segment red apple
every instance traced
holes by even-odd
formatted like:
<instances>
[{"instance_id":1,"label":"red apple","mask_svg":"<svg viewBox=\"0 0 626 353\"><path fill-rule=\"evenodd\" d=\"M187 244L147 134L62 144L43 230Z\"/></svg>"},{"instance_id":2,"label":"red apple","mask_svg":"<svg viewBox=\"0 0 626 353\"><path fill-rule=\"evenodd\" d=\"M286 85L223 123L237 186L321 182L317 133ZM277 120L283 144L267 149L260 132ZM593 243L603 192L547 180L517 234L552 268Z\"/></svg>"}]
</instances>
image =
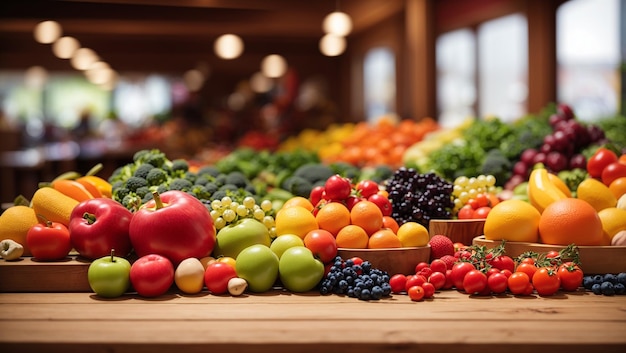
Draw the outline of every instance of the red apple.
<instances>
[{"instance_id":1,"label":"red apple","mask_svg":"<svg viewBox=\"0 0 626 353\"><path fill-rule=\"evenodd\" d=\"M337 244L334 236L328 231L320 229L316 229L307 233L304 238L304 244L313 254L317 258L325 264L330 263L337 255Z\"/></svg>"},{"instance_id":2,"label":"red apple","mask_svg":"<svg viewBox=\"0 0 626 353\"><path fill-rule=\"evenodd\" d=\"M162 295L171 287L174 282L174 275L175 271L172 262L166 257L156 254L149 254L141 257L132 264L130 271L130 280L133 287L138 294L144 297L156 297Z\"/></svg>"},{"instance_id":3,"label":"red apple","mask_svg":"<svg viewBox=\"0 0 626 353\"><path fill-rule=\"evenodd\" d=\"M192 257L201 258L210 254L213 250L216 241L215 228L209 211L203 203L196 198L184 192L172 190L159 195L155 193L155 199L144 204L132 217L129 230L130 239L137 255L141 257L148 254L157 254L167 257L176 266L185 259Z\"/></svg>"}]
</instances>

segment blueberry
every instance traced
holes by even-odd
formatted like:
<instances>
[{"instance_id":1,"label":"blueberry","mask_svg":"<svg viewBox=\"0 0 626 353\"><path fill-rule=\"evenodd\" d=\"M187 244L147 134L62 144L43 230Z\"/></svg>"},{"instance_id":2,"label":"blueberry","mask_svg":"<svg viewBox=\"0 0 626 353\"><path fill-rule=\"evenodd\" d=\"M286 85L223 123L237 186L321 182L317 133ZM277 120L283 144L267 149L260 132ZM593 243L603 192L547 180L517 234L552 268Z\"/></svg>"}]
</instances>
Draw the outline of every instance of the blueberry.
<instances>
[{"instance_id":1,"label":"blueberry","mask_svg":"<svg viewBox=\"0 0 626 353\"><path fill-rule=\"evenodd\" d=\"M324 286L321 286L320 289L320 294L324 295L329 294L330 291L329 291L328 287Z\"/></svg>"},{"instance_id":2,"label":"blueberry","mask_svg":"<svg viewBox=\"0 0 626 353\"><path fill-rule=\"evenodd\" d=\"M601 295L602 294L601 289L601 285L597 283L594 283L591 289L593 293L597 295Z\"/></svg>"},{"instance_id":3,"label":"blueberry","mask_svg":"<svg viewBox=\"0 0 626 353\"><path fill-rule=\"evenodd\" d=\"M592 276L584 276L583 281L583 285L585 289L590 290L595 282Z\"/></svg>"},{"instance_id":4,"label":"blueberry","mask_svg":"<svg viewBox=\"0 0 626 353\"><path fill-rule=\"evenodd\" d=\"M626 272L620 272L616 277L618 282L626 286Z\"/></svg>"},{"instance_id":5,"label":"blueberry","mask_svg":"<svg viewBox=\"0 0 626 353\"><path fill-rule=\"evenodd\" d=\"M355 297L355 292L354 288L350 288L346 291L346 295L350 297Z\"/></svg>"},{"instance_id":6,"label":"blueberry","mask_svg":"<svg viewBox=\"0 0 626 353\"><path fill-rule=\"evenodd\" d=\"M593 278L594 285L595 284L601 284L604 280L604 276L602 275L595 275Z\"/></svg>"},{"instance_id":7,"label":"blueberry","mask_svg":"<svg viewBox=\"0 0 626 353\"><path fill-rule=\"evenodd\" d=\"M346 290L348 287L348 282L344 279L343 279L339 281L338 286L340 288L343 290Z\"/></svg>"},{"instance_id":8,"label":"blueberry","mask_svg":"<svg viewBox=\"0 0 626 353\"><path fill-rule=\"evenodd\" d=\"M372 267L370 262L368 261L364 261L361 265L364 272L369 273Z\"/></svg>"},{"instance_id":9,"label":"blueberry","mask_svg":"<svg viewBox=\"0 0 626 353\"><path fill-rule=\"evenodd\" d=\"M371 291L368 289L363 289L360 294L359 299L364 300L369 300L371 297Z\"/></svg>"},{"instance_id":10,"label":"blueberry","mask_svg":"<svg viewBox=\"0 0 626 353\"><path fill-rule=\"evenodd\" d=\"M621 283L618 283L614 285L615 294L618 295L623 295L626 291L626 287L625 285Z\"/></svg>"},{"instance_id":11,"label":"blueberry","mask_svg":"<svg viewBox=\"0 0 626 353\"><path fill-rule=\"evenodd\" d=\"M354 265L354 261L351 259L349 259L345 261L345 267L347 267L348 268L353 266Z\"/></svg>"},{"instance_id":12,"label":"blueberry","mask_svg":"<svg viewBox=\"0 0 626 353\"><path fill-rule=\"evenodd\" d=\"M389 283L388 282L381 284L381 287L383 291L383 296L387 296L391 294L391 287Z\"/></svg>"},{"instance_id":13,"label":"blueberry","mask_svg":"<svg viewBox=\"0 0 626 353\"><path fill-rule=\"evenodd\" d=\"M371 291L371 296L374 300L378 300L382 298L383 294L383 289L379 286L374 286Z\"/></svg>"},{"instance_id":14,"label":"blueberry","mask_svg":"<svg viewBox=\"0 0 626 353\"><path fill-rule=\"evenodd\" d=\"M604 275L603 282L610 282L612 284L618 283L615 275L610 273L608 273Z\"/></svg>"},{"instance_id":15,"label":"blueberry","mask_svg":"<svg viewBox=\"0 0 626 353\"><path fill-rule=\"evenodd\" d=\"M601 293L608 296L611 296L615 294L615 291L613 283L609 282L603 282L601 285Z\"/></svg>"}]
</instances>

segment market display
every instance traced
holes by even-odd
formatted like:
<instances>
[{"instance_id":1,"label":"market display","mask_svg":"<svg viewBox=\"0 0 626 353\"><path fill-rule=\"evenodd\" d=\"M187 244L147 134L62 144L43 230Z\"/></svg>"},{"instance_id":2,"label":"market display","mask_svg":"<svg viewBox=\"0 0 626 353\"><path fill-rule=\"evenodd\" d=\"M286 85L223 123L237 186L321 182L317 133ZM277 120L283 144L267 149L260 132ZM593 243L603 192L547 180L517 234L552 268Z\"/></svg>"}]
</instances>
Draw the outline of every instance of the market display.
<instances>
[{"instance_id":1,"label":"market display","mask_svg":"<svg viewBox=\"0 0 626 353\"><path fill-rule=\"evenodd\" d=\"M205 291L216 296L263 293L277 288L289 292L318 292L322 295L344 295L362 300L382 300L394 295L406 295L413 301L435 298L438 291L454 289L473 295L552 295L559 291L588 290L600 295L624 294L626 238L626 143L613 127L625 125L621 116L594 124L580 123L567 105L558 105L535 116L527 116L509 124L496 119L470 120L453 129L443 130L430 118L420 121L383 119L378 123L331 126L326 133L306 131L272 151L241 146L211 165L198 158L172 160L158 148L136 151L132 162L120 166L109 176L97 176L98 166L85 175L69 171L49 182L43 181L28 201L23 195L0 215L0 253L7 265L29 256L43 263L75 256L88 265L87 277L92 292L107 299L130 294L156 298L172 290L184 296ZM409 248L428 249L428 257L408 273L399 273L377 264L374 254ZM467 244L451 241L451 234L429 234L430 221L484 221L478 241ZM605 273L587 272L587 250L622 250L622 257L612 257ZM513 255L509 247L527 243L531 250ZM341 249L362 251L362 256L341 257ZM559 247L549 251L533 245Z\"/></svg>"}]
</instances>

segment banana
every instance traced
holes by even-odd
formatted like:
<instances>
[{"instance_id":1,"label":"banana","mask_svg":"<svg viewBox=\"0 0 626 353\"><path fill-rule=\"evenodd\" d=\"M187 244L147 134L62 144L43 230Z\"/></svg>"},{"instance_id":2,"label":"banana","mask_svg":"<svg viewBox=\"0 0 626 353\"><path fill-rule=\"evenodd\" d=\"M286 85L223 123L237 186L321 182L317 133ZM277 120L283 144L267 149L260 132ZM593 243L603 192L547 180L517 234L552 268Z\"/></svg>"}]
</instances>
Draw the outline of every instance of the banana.
<instances>
[{"instance_id":1,"label":"banana","mask_svg":"<svg viewBox=\"0 0 626 353\"><path fill-rule=\"evenodd\" d=\"M549 205L555 201L567 198L566 194L564 193L551 181L547 170L542 168L532 170L528 183L528 195L530 203L539 210L540 214Z\"/></svg>"}]
</instances>

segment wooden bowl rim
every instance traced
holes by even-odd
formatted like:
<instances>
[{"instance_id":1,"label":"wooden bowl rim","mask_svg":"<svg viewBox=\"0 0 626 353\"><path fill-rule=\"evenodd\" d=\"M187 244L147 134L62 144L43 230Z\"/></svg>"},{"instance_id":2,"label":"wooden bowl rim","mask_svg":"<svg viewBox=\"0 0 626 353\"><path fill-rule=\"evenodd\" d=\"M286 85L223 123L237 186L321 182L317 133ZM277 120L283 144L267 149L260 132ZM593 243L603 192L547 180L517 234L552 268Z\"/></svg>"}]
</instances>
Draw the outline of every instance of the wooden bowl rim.
<instances>
[{"instance_id":1,"label":"wooden bowl rim","mask_svg":"<svg viewBox=\"0 0 626 353\"><path fill-rule=\"evenodd\" d=\"M521 246L529 246L551 248L560 249L566 247L566 245L547 244L541 243L526 242L522 242L506 241L506 244L509 244ZM605 246L598 245L594 246L584 245L582 246L576 246L580 249L607 249L626 250L626 246L615 246L611 245ZM481 235L473 239L480 242L489 242L498 243L502 240L491 240L485 239L485 235Z\"/></svg>"}]
</instances>

